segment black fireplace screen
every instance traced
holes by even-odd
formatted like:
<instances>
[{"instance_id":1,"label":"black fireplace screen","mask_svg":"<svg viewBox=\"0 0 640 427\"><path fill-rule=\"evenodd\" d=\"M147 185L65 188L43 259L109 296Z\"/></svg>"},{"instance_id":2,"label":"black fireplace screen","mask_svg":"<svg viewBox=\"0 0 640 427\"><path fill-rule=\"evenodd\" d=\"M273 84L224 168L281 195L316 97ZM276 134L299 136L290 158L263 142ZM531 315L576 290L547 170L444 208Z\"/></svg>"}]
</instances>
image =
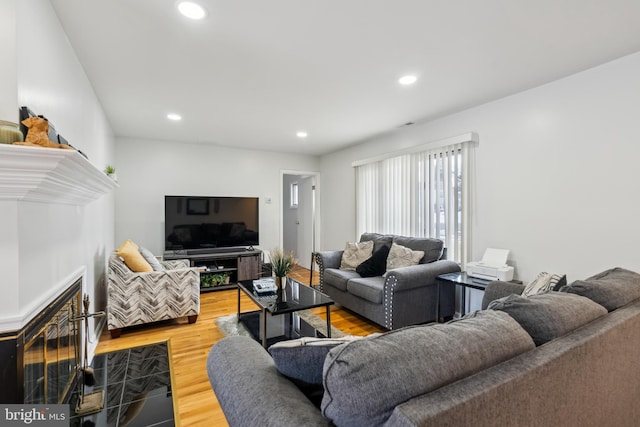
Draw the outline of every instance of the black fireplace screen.
<instances>
[{"instance_id":1,"label":"black fireplace screen","mask_svg":"<svg viewBox=\"0 0 640 427\"><path fill-rule=\"evenodd\" d=\"M63 295L49 306L51 312L42 315L30 330L25 331L23 355L23 365L24 403L35 404L51 404L64 403L76 378L77 370L81 363L80 354L80 324L70 321L80 315L81 291L79 285L76 290L67 295Z\"/></svg>"}]
</instances>

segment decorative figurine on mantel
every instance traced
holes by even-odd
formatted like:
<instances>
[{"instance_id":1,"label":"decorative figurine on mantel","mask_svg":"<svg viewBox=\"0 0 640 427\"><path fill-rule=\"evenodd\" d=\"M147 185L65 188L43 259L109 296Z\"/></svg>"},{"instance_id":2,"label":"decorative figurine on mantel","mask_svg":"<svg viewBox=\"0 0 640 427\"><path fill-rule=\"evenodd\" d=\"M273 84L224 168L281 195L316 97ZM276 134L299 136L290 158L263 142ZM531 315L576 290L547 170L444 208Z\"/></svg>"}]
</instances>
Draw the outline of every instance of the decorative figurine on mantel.
<instances>
[{"instance_id":1,"label":"decorative figurine on mantel","mask_svg":"<svg viewBox=\"0 0 640 427\"><path fill-rule=\"evenodd\" d=\"M13 142L17 145L35 146L51 148L73 149L71 146L54 142L50 140L48 136L49 128L49 124L47 119L42 117L29 117L21 122L28 128L28 132L24 142Z\"/></svg>"}]
</instances>

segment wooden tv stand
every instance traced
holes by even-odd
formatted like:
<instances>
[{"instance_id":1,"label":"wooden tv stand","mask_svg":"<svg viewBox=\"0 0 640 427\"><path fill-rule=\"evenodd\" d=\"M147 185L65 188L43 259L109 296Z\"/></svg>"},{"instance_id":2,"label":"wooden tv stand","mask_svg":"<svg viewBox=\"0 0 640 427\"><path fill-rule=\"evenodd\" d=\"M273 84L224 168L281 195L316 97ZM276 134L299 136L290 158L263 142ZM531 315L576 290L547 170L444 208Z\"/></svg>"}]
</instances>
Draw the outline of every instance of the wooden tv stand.
<instances>
[{"instance_id":1,"label":"wooden tv stand","mask_svg":"<svg viewBox=\"0 0 640 427\"><path fill-rule=\"evenodd\" d=\"M164 253L164 260L188 259L191 266L200 268L201 280L201 292L207 292L228 289L233 289L237 287L237 282L243 280L251 280L260 278L262 267L262 251L257 249L230 249L227 251L218 250L207 253L188 254L188 251L169 251ZM221 274L226 272L229 276L229 283L206 287L203 285L203 276Z\"/></svg>"}]
</instances>

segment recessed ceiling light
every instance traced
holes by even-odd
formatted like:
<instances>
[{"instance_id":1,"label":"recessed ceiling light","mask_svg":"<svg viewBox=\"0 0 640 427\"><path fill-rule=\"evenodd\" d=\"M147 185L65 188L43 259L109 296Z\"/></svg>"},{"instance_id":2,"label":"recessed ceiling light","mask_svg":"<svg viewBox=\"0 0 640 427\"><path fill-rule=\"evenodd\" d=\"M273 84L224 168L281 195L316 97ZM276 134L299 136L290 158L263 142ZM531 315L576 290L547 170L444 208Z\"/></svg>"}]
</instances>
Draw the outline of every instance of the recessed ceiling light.
<instances>
[{"instance_id":1,"label":"recessed ceiling light","mask_svg":"<svg viewBox=\"0 0 640 427\"><path fill-rule=\"evenodd\" d=\"M303 131L298 131L296 134L297 137L300 138L307 138L308 134L307 132Z\"/></svg>"},{"instance_id":2,"label":"recessed ceiling light","mask_svg":"<svg viewBox=\"0 0 640 427\"><path fill-rule=\"evenodd\" d=\"M167 113L167 118L170 120L174 121L178 121L182 120L182 116L178 114L173 113L169 113L168 115Z\"/></svg>"},{"instance_id":3,"label":"recessed ceiling light","mask_svg":"<svg viewBox=\"0 0 640 427\"><path fill-rule=\"evenodd\" d=\"M402 85L410 85L416 82L417 81L417 77L413 75L406 75L402 77L397 81Z\"/></svg>"},{"instance_id":4,"label":"recessed ceiling light","mask_svg":"<svg viewBox=\"0 0 640 427\"><path fill-rule=\"evenodd\" d=\"M206 16L206 12L204 8L198 4L194 2L188 1L182 1L178 3L177 7L180 13L185 16L191 19L198 20L202 19Z\"/></svg>"}]
</instances>

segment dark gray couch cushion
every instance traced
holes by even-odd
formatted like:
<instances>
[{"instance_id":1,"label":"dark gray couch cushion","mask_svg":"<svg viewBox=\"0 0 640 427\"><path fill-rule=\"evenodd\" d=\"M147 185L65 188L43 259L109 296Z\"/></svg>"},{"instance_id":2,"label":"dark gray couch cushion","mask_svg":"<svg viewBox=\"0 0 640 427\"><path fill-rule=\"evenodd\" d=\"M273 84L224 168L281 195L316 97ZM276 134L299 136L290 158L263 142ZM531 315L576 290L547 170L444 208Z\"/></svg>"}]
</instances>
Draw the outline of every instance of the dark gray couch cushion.
<instances>
[{"instance_id":1,"label":"dark gray couch cushion","mask_svg":"<svg viewBox=\"0 0 640 427\"><path fill-rule=\"evenodd\" d=\"M347 291L352 294L359 297L376 304L382 304L383 298L383 291L385 278L380 276L376 277L350 279L347 284Z\"/></svg>"},{"instance_id":2,"label":"dark gray couch cushion","mask_svg":"<svg viewBox=\"0 0 640 427\"><path fill-rule=\"evenodd\" d=\"M489 304L493 301L512 294L521 295L524 289L524 285L522 284L504 281L490 281L487 285L484 291L481 307L483 310L487 309Z\"/></svg>"},{"instance_id":3,"label":"dark gray couch cushion","mask_svg":"<svg viewBox=\"0 0 640 427\"><path fill-rule=\"evenodd\" d=\"M347 291L347 281L354 278L359 278L360 276L356 271L350 270L343 270L337 269L329 268L324 270L324 283L328 285L332 286L342 291Z\"/></svg>"},{"instance_id":4,"label":"dark gray couch cushion","mask_svg":"<svg viewBox=\"0 0 640 427\"><path fill-rule=\"evenodd\" d=\"M384 235L376 233L363 233L360 238L360 242L370 241L374 241L374 247L373 251L375 252L383 246L390 247L393 240L393 235Z\"/></svg>"},{"instance_id":5,"label":"dark gray couch cushion","mask_svg":"<svg viewBox=\"0 0 640 427\"><path fill-rule=\"evenodd\" d=\"M325 360L323 377L325 390L321 407L324 416L340 426L360 426L381 425L388 419L396 405L482 370L534 348L534 344L529 335L506 313L490 310L475 313L462 319L448 323L409 327L389 332L376 337L353 342L332 349Z\"/></svg>"},{"instance_id":6,"label":"dark gray couch cushion","mask_svg":"<svg viewBox=\"0 0 640 427\"><path fill-rule=\"evenodd\" d=\"M591 277L585 280L577 280L567 286L562 287L559 291L582 295L605 307L608 311L612 311L624 306L640 297L640 274L620 267L616 267L602 272Z\"/></svg>"},{"instance_id":7,"label":"dark gray couch cushion","mask_svg":"<svg viewBox=\"0 0 640 427\"><path fill-rule=\"evenodd\" d=\"M282 341L270 346L268 350L272 357L277 368L280 373L294 380L307 384L313 384L322 385L322 377L324 361L330 349L342 344L364 338L362 337L349 335L344 337L336 338L304 338Z\"/></svg>"},{"instance_id":8,"label":"dark gray couch cushion","mask_svg":"<svg viewBox=\"0 0 640 427\"><path fill-rule=\"evenodd\" d=\"M557 292L548 292L527 297L516 295L511 295L491 302L488 307L490 309L504 311L512 317L529 333L536 345L540 345L566 334L594 320L607 314L607 310L602 306L582 296Z\"/></svg>"},{"instance_id":9,"label":"dark gray couch cushion","mask_svg":"<svg viewBox=\"0 0 640 427\"><path fill-rule=\"evenodd\" d=\"M418 238L399 236L394 236L393 243L406 247L415 251L422 251L425 253L423 258L420 261L421 264L429 263L440 259L443 249L443 241L438 239L426 238Z\"/></svg>"}]
</instances>

